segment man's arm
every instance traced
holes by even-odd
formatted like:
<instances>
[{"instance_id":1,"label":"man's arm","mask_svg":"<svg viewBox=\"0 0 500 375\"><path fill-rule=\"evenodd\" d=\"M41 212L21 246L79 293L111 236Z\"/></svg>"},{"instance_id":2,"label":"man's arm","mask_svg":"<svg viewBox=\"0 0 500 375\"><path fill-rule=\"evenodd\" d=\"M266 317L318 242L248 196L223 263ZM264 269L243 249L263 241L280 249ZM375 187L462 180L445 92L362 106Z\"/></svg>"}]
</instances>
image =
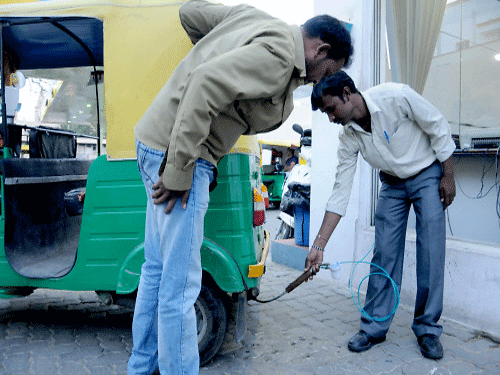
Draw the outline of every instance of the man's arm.
<instances>
[{"instance_id":1,"label":"man's arm","mask_svg":"<svg viewBox=\"0 0 500 375\"><path fill-rule=\"evenodd\" d=\"M223 20L229 16L231 12L237 11L242 6L236 7L224 6L220 4L213 3L202 0L192 0L180 6L179 13L181 24L191 40L193 44L195 44Z\"/></svg>"},{"instance_id":2,"label":"man's arm","mask_svg":"<svg viewBox=\"0 0 500 375\"><path fill-rule=\"evenodd\" d=\"M449 124L442 114L428 101L409 87L405 86L404 90L409 109L408 113L411 117L429 137L431 146L442 165L443 173L440 184L439 191L443 208L446 209L452 202L456 194L456 190L454 176L454 171L452 159L452 154L456 147L452 138Z\"/></svg>"},{"instance_id":3,"label":"man's arm","mask_svg":"<svg viewBox=\"0 0 500 375\"><path fill-rule=\"evenodd\" d=\"M350 137L346 132L344 128L339 137L340 142L337 152L339 162L337 166L337 170L332 194L327 203L326 210L321 227L315 239L305 262L305 270L313 269L313 274L317 273L323 261L323 251L317 249L316 247L324 250L333 232L337 226L342 216L345 215L351 191L358 158L359 146L353 133Z\"/></svg>"},{"instance_id":4,"label":"man's arm","mask_svg":"<svg viewBox=\"0 0 500 375\"><path fill-rule=\"evenodd\" d=\"M314 274L318 272L320 266L323 262L323 251L317 248L323 249L325 248L333 232L341 219L340 215L333 212L326 211L323 220L322 224L310 250L305 262L305 271L306 271L312 268Z\"/></svg>"}]
</instances>

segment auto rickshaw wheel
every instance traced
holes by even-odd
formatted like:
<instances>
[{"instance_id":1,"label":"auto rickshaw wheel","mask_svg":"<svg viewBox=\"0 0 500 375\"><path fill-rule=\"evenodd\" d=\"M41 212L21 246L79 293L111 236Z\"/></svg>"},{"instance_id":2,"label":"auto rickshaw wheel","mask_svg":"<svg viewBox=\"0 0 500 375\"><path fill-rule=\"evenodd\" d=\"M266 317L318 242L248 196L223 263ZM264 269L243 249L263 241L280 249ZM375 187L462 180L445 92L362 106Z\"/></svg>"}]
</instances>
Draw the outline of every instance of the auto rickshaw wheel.
<instances>
[{"instance_id":1,"label":"auto rickshaw wheel","mask_svg":"<svg viewBox=\"0 0 500 375\"><path fill-rule=\"evenodd\" d=\"M221 293L203 284L195 306L197 322L198 342L200 358L200 365L206 364L213 358L220 348L224 340L227 327L227 311Z\"/></svg>"}]
</instances>

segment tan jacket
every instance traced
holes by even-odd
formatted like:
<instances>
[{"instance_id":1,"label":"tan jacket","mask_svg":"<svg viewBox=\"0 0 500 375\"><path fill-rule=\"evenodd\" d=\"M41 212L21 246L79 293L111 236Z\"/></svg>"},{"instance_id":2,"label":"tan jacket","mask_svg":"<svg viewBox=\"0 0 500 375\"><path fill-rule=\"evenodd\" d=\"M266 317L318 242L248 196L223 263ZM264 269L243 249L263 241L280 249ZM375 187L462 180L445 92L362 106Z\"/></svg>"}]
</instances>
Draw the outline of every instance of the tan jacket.
<instances>
[{"instance_id":1,"label":"tan jacket","mask_svg":"<svg viewBox=\"0 0 500 375\"><path fill-rule=\"evenodd\" d=\"M183 26L195 45L169 78L135 128L135 136L142 143L157 150L166 151L163 181L166 188L172 190L188 190L191 186L195 160L200 157L215 165L233 146L241 134L254 134L275 129L289 116L293 108L293 91L305 82L305 60L302 34L299 26L289 25L261 11L247 5L241 5L233 7L218 5L200 0L194 0L182 5L180 9L180 18Z\"/></svg>"}]
</instances>

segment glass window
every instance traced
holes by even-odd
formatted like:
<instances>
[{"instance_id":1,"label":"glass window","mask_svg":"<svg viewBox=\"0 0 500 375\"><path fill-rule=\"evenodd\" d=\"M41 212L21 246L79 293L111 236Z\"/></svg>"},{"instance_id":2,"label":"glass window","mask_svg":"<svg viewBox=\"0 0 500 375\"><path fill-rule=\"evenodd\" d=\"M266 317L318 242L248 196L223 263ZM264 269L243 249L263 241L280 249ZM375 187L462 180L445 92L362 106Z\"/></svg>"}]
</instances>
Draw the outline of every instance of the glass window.
<instances>
[{"instance_id":1,"label":"glass window","mask_svg":"<svg viewBox=\"0 0 500 375\"><path fill-rule=\"evenodd\" d=\"M499 158L500 140L500 0L448 0L431 66L425 85L423 96L436 106L449 121L457 149L454 155L455 176L457 195L454 202L447 210L447 234L456 238L496 246L500 245L500 162ZM411 214L408 225L409 230L415 228L415 216ZM386 67L386 80L391 80L389 63Z\"/></svg>"},{"instance_id":2,"label":"glass window","mask_svg":"<svg viewBox=\"0 0 500 375\"><path fill-rule=\"evenodd\" d=\"M96 90L93 80L93 67L80 67L78 68L63 68L59 69L23 71L26 78L26 84L20 91L20 106L16 116L16 123L20 125L38 126L43 125L56 126L65 130L71 130L77 133L93 136L97 136L97 113ZM105 131L103 104L103 85L99 82L98 89L101 129L101 133Z\"/></svg>"},{"instance_id":3,"label":"glass window","mask_svg":"<svg viewBox=\"0 0 500 375\"><path fill-rule=\"evenodd\" d=\"M438 107L449 120L459 149L467 151L480 149L497 148L500 144L500 87L500 2L496 0L449 0L444 16L440 34L423 95Z\"/></svg>"},{"instance_id":4,"label":"glass window","mask_svg":"<svg viewBox=\"0 0 500 375\"><path fill-rule=\"evenodd\" d=\"M26 80L24 87L19 90L19 105L14 124L24 126L28 128L42 126L71 131L80 135L97 137L98 115L97 107L99 103L100 139L106 139L106 126L104 112L104 89L102 67L97 70L98 75L97 96L94 75L94 69L90 67L79 67L75 68L66 68L35 70L23 70ZM96 141L92 138L78 137L79 146L77 151L85 154L85 142Z\"/></svg>"}]
</instances>

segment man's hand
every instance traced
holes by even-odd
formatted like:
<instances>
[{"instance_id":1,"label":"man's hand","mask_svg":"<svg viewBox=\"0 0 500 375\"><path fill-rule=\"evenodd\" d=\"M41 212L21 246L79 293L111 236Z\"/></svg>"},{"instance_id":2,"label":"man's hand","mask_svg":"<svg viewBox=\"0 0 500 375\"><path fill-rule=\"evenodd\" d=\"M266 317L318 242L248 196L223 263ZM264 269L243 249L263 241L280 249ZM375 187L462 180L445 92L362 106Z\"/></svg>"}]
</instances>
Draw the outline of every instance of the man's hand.
<instances>
[{"instance_id":1,"label":"man's hand","mask_svg":"<svg viewBox=\"0 0 500 375\"><path fill-rule=\"evenodd\" d=\"M444 211L452 203L456 194L455 180L453 176L443 176L440 183L439 190L440 195Z\"/></svg>"},{"instance_id":2,"label":"man's hand","mask_svg":"<svg viewBox=\"0 0 500 375\"><path fill-rule=\"evenodd\" d=\"M306 258L305 265L305 271L310 270L312 267L312 274L310 278L308 278L312 280L313 276L314 275L318 272L319 272L321 264L323 263L323 251L318 250L314 248L311 248Z\"/></svg>"},{"instance_id":3,"label":"man's hand","mask_svg":"<svg viewBox=\"0 0 500 375\"><path fill-rule=\"evenodd\" d=\"M153 191L152 197L154 200L154 204L158 205L168 201L165 211L166 214L169 214L172 210L176 202L179 197L181 198L181 204L184 210L186 208L190 190L180 191L168 190L164 185L162 181L163 174L161 175L159 180L152 186Z\"/></svg>"},{"instance_id":4,"label":"man's hand","mask_svg":"<svg viewBox=\"0 0 500 375\"><path fill-rule=\"evenodd\" d=\"M443 206L444 211L453 201L456 194L456 190L454 176L454 170L452 160L452 156L442 163L443 173L440 184L439 188L439 192Z\"/></svg>"}]
</instances>

